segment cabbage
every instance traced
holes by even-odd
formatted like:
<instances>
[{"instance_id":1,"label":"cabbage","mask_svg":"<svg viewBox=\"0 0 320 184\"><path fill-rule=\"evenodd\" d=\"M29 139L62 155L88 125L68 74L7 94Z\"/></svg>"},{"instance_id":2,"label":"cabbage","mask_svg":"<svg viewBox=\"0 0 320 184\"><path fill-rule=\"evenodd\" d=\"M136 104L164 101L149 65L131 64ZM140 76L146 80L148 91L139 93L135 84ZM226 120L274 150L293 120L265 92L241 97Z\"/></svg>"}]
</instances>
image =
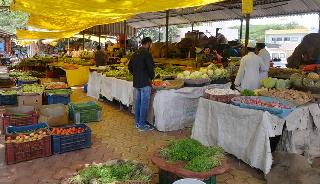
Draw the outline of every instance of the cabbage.
<instances>
[{"instance_id":1,"label":"cabbage","mask_svg":"<svg viewBox=\"0 0 320 184\"><path fill-rule=\"evenodd\" d=\"M183 72L184 76L189 76L191 72L189 71L185 71Z\"/></svg>"},{"instance_id":2,"label":"cabbage","mask_svg":"<svg viewBox=\"0 0 320 184\"><path fill-rule=\"evenodd\" d=\"M266 88L269 88L270 89L275 87L277 81L278 80L273 78L267 77L269 78L266 78L261 81L262 85Z\"/></svg>"},{"instance_id":3,"label":"cabbage","mask_svg":"<svg viewBox=\"0 0 320 184\"><path fill-rule=\"evenodd\" d=\"M214 64L210 64L207 68L208 69L214 70L216 67Z\"/></svg>"},{"instance_id":4,"label":"cabbage","mask_svg":"<svg viewBox=\"0 0 320 184\"><path fill-rule=\"evenodd\" d=\"M208 70L206 69L208 68L200 68L199 72L203 73L201 74L206 74Z\"/></svg>"},{"instance_id":5,"label":"cabbage","mask_svg":"<svg viewBox=\"0 0 320 184\"><path fill-rule=\"evenodd\" d=\"M213 70L209 69L207 73L209 76L213 76L214 72Z\"/></svg>"},{"instance_id":6,"label":"cabbage","mask_svg":"<svg viewBox=\"0 0 320 184\"><path fill-rule=\"evenodd\" d=\"M183 73L179 73L177 76L177 78L181 79L185 78L184 74Z\"/></svg>"},{"instance_id":7,"label":"cabbage","mask_svg":"<svg viewBox=\"0 0 320 184\"><path fill-rule=\"evenodd\" d=\"M280 79L279 78L276 82L276 86L275 84L276 88L277 89L286 89L287 85L286 80Z\"/></svg>"},{"instance_id":8,"label":"cabbage","mask_svg":"<svg viewBox=\"0 0 320 184\"><path fill-rule=\"evenodd\" d=\"M223 73L222 69L216 69L214 72L215 75L219 76Z\"/></svg>"},{"instance_id":9,"label":"cabbage","mask_svg":"<svg viewBox=\"0 0 320 184\"><path fill-rule=\"evenodd\" d=\"M201 78L204 79L206 79L210 77L206 74L203 74Z\"/></svg>"}]
</instances>

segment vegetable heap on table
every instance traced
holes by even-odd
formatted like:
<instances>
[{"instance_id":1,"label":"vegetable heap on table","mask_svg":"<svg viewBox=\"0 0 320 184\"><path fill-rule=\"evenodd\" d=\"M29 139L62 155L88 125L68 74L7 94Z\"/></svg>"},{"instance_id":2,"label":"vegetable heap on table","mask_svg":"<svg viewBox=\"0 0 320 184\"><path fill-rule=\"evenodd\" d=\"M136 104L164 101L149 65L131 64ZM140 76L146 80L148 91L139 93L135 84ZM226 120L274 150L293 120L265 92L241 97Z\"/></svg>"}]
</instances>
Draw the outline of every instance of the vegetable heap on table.
<instances>
[{"instance_id":1,"label":"vegetable heap on table","mask_svg":"<svg viewBox=\"0 0 320 184\"><path fill-rule=\"evenodd\" d=\"M44 89L43 86L42 86L38 84L26 84L22 86L21 91L23 93L43 93Z\"/></svg>"},{"instance_id":2,"label":"vegetable heap on table","mask_svg":"<svg viewBox=\"0 0 320 184\"><path fill-rule=\"evenodd\" d=\"M234 100L241 103L256 106L271 108L284 109L291 109L292 107L288 105L283 104L278 102L271 102L265 101L261 99L257 98L249 98L241 97L237 97L232 100Z\"/></svg>"},{"instance_id":3,"label":"vegetable heap on table","mask_svg":"<svg viewBox=\"0 0 320 184\"><path fill-rule=\"evenodd\" d=\"M224 150L221 148L216 146L210 147L205 147L199 142L193 139L184 139L171 142L167 147L160 150L160 156L164 158L169 161L183 161L187 162L185 169L196 172L207 172L211 170L216 167L221 165L221 162L224 158Z\"/></svg>"},{"instance_id":4,"label":"vegetable heap on table","mask_svg":"<svg viewBox=\"0 0 320 184\"><path fill-rule=\"evenodd\" d=\"M6 136L6 138L5 142L8 143L23 143L33 141L39 140L46 136L50 136L50 132L46 129L42 129L28 134L21 134L9 136Z\"/></svg>"},{"instance_id":5,"label":"vegetable heap on table","mask_svg":"<svg viewBox=\"0 0 320 184\"><path fill-rule=\"evenodd\" d=\"M13 71L9 73L9 76L12 77L29 76L32 75L28 72L22 71Z\"/></svg>"},{"instance_id":6,"label":"vegetable heap on table","mask_svg":"<svg viewBox=\"0 0 320 184\"><path fill-rule=\"evenodd\" d=\"M161 78L170 76L174 76L178 73L183 71L182 70L180 67L174 66L166 66L168 67L164 67L163 69L159 67L157 67L153 70L155 70L155 75L157 78Z\"/></svg>"},{"instance_id":7,"label":"vegetable heap on table","mask_svg":"<svg viewBox=\"0 0 320 184\"><path fill-rule=\"evenodd\" d=\"M319 75L316 73L312 72L304 75L302 74L295 74L291 75L290 79L293 85L294 86L300 88L308 87L311 88L320 88L320 75Z\"/></svg>"},{"instance_id":8,"label":"vegetable heap on table","mask_svg":"<svg viewBox=\"0 0 320 184\"><path fill-rule=\"evenodd\" d=\"M50 95L68 95L72 93L72 90L70 89L54 89L50 90L45 90L46 93Z\"/></svg>"},{"instance_id":9,"label":"vegetable heap on table","mask_svg":"<svg viewBox=\"0 0 320 184\"><path fill-rule=\"evenodd\" d=\"M166 81L159 80L156 80L152 81L152 87L156 89L159 88L166 88L168 89L179 88L183 86L183 81L179 80L164 80Z\"/></svg>"},{"instance_id":10,"label":"vegetable heap on table","mask_svg":"<svg viewBox=\"0 0 320 184\"><path fill-rule=\"evenodd\" d=\"M19 75L18 80L23 81L36 81L39 79L37 77L29 76L20 76Z\"/></svg>"},{"instance_id":11,"label":"vegetable heap on table","mask_svg":"<svg viewBox=\"0 0 320 184\"><path fill-rule=\"evenodd\" d=\"M206 88L205 93L212 95L216 95L218 96L223 95L240 95L240 94L237 90L225 89L213 88L215 89L207 89Z\"/></svg>"},{"instance_id":12,"label":"vegetable heap on table","mask_svg":"<svg viewBox=\"0 0 320 184\"><path fill-rule=\"evenodd\" d=\"M256 96L255 92L251 90L245 89L240 92L241 94L241 96Z\"/></svg>"},{"instance_id":13,"label":"vegetable heap on table","mask_svg":"<svg viewBox=\"0 0 320 184\"><path fill-rule=\"evenodd\" d=\"M126 66L122 66L124 67L119 67L116 69L110 69L105 72L106 77L114 77L124 79L128 81L132 81L133 79L133 77Z\"/></svg>"},{"instance_id":14,"label":"vegetable heap on table","mask_svg":"<svg viewBox=\"0 0 320 184\"><path fill-rule=\"evenodd\" d=\"M274 88L279 89L286 89L290 88L291 82L290 80L278 79L269 77L267 78L266 78L262 80L261 81L262 88L263 87L270 89Z\"/></svg>"},{"instance_id":15,"label":"vegetable heap on table","mask_svg":"<svg viewBox=\"0 0 320 184\"><path fill-rule=\"evenodd\" d=\"M302 105L312 100L312 96L310 94L303 92L295 90L287 89L279 89L281 90L275 89L269 89L264 88L256 90L255 90L258 96L265 96L278 98L286 100L293 103L297 105Z\"/></svg>"},{"instance_id":16,"label":"vegetable heap on table","mask_svg":"<svg viewBox=\"0 0 320 184\"><path fill-rule=\"evenodd\" d=\"M62 82L52 82L50 83L45 83L44 85L46 89L63 89L68 88L68 85L66 83Z\"/></svg>"},{"instance_id":17,"label":"vegetable heap on table","mask_svg":"<svg viewBox=\"0 0 320 184\"><path fill-rule=\"evenodd\" d=\"M144 165L131 162L132 161L118 161L114 163L110 163L94 164L88 166L84 169L78 172L78 174L70 178L67 183L72 184L87 184L91 183L100 184L105 184L119 182L123 183L126 181L145 182L149 182L152 178L152 177L148 170Z\"/></svg>"},{"instance_id":18,"label":"vegetable heap on table","mask_svg":"<svg viewBox=\"0 0 320 184\"><path fill-rule=\"evenodd\" d=\"M10 95L16 95L17 94L17 90L0 90L0 95L5 95L3 96Z\"/></svg>"}]
</instances>

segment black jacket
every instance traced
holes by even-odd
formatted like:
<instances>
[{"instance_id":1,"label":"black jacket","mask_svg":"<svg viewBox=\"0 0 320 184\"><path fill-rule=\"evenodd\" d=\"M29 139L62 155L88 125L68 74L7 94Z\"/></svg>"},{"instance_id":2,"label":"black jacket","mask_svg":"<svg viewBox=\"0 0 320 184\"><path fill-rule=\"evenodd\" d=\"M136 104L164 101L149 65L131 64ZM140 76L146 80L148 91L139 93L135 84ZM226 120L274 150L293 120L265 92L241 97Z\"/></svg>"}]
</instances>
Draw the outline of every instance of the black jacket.
<instances>
[{"instance_id":1,"label":"black jacket","mask_svg":"<svg viewBox=\"0 0 320 184\"><path fill-rule=\"evenodd\" d=\"M139 48L132 56L129 62L128 68L130 72L133 76L133 86L136 88L142 88L147 86L151 86L151 82L155 76L154 69L154 64L152 56L146 48Z\"/></svg>"}]
</instances>

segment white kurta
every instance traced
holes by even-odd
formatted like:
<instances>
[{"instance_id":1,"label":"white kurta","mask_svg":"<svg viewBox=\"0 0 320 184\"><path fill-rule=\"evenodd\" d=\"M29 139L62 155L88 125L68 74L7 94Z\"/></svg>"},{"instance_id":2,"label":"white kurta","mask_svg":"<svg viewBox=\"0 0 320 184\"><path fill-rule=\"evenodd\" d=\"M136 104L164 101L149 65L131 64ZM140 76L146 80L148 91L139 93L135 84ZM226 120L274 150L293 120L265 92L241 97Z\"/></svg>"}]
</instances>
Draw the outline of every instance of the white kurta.
<instances>
[{"instance_id":1,"label":"white kurta","mask_svg":"<svg viewBox=\"0 0 320 184\"><path fill-rule=\"evenodd\" d=\"M263 60L267 68L267 70L265 71L261 71L260 76L260 78L261 80L268 77L268 73L270 65L271 57L269 52L264 48L265 49L261 49L259 52L258 56L260 56Z\"/></svg>"},{"instance_id":2,"label":"white kurta","mask_svg":"<svg viewBox=\"0 0 320 184\"><path fill-rule=\"evenodd\" d=\"M268 67L270 66L266 66L262 58L258 56L254 53L253 52L249 52L248 54L241 59L240 66L235 82L235 85L241 87L241 89L247 89L252 90L260 88L260 72L263 71L267 71Z\"/></svg>"}]
</instances>

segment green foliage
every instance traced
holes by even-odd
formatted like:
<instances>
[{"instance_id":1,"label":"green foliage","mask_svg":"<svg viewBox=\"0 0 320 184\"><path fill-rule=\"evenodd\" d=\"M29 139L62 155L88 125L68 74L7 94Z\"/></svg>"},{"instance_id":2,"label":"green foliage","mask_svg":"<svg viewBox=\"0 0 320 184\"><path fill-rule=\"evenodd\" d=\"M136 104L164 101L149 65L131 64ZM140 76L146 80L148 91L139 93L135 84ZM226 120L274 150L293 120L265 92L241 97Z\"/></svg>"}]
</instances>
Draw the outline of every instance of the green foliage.
<instances>
[{"instance_id":1,"label":"green foliage","mask_svg":"<svg viewBox=\"0 0 320 184\"><path fill-rule=\"evenodd\" d=\"M145 37L149 37L154 41L152 42L157 42L159 39L159 29L158 27L154 27L152 28L142 28L138 30L138 37L142 36ZM168 38L171 43L177 36L179 32L179 30L177 26L169 26L168 34ZM160 41L164 42L165 40L165 27L161 27L160 30Z\"/></svg>"},{"instance_id":2,"label":"green foliage","mask_svg":"<svg viewBox=\"0 0 320 184\"><path fill-rule=\"evenodd\" d=\"M189 161L195 157L196 157L204 153L206 148L199 142L193 139L183 139L181 140L175 141L170 143L167 148L165 148L160 151L160 155L168 160L175 161L180 161L178 160L185 161Z\"/></svg>"},{"instance_id":3,"label":"green foliage","mask_svg":"<svg viewBox=\"0 0 320 184\"><path fill-rule=\"evenodd\" d=\"M265 32L267 30L271 29L278 30L295 29L304 28L303 26L298 24L299 23L291 22L287 24L278 24L260 25L250 25L250 35L249 39L251 40L255 40L259 39L264 38ZM242 30L243 35L242 38L245 38L245 26L243 26L243 32ZM234 26L230 28L239 29L239 26Z\"/></svg>"},{"instance_id":4,"label":"green foliage","mask_svg":"<svg viewBox=\"0 0 320 184\"><path fill-rule=\"evenodd\" d=\"M160 155L170 161L187 161L186 169L196 172L205 172L209 171L215 167L219 166L224 158L224 150L221 148L216 146L210 147L206 147L197 141L193 139L184 139L176 141L171 143L165 148L160 151Z\"/></svg>"},{"instance_id":5,"label":"green foliage","mask_svg":"<svg viewBox=\"0 0 320 184\"><path fill-rule=\"evenodd\" d=\"M118 181L123 182L127 180L132 180L144 182L151 180L151 176L145 172L145 170L144 166L140 164L136 164L129 161L118 161L117 163L110 165L101 164L95 165L91 165L81 171L75 176L69 179L69 183L72 184L84 184L95 183L92 181L94 181L98 184L112 183L113 182Z\"/></svg>"},{"instance_id":6,"label":"green foliage","mask_svg":"<svg viewBox=\"0 0 320 184\"><path fill-rule=\"evenodd\" d=\"M241 96L255 96L255 92L251 90L245 89L240 92Z\"/></svg>"},{"instance_id":7,"label":"green foliage","mask_svg":"<svg viewBox=\"0 0 320 184\"><path fill-rule=\"evenodd\" d=\"M20 29L24 28L26 24L28 19L28 15L26 13L14 11L10 11L9 8L8 9L4 9L0 10L0 30L13 34L16 32L16 29ZM0 3L0 5L5 6L10 6L12 0L1 0Z\"/></svg>"}]
</instances>

